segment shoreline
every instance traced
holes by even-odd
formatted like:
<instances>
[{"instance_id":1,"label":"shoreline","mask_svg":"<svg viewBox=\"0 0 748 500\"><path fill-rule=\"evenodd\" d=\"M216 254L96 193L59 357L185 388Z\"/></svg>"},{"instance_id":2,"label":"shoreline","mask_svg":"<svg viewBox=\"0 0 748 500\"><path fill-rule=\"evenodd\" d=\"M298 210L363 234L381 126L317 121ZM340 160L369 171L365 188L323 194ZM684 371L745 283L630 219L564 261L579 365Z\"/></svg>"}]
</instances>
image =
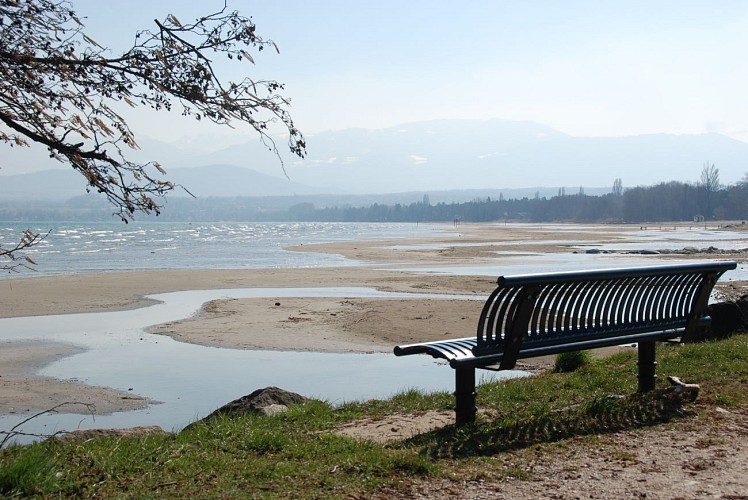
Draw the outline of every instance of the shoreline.
<instances>
[{"instance_id":1,"label":"shoreline","mask_svg":"<svg viewBox=\"0 0 748 500\"><path fill-rule=\"evenodd\" d=\"M0 415L13 415L18 414L29 415L52 408L61 404L67 404L72 413L86 413L92 410L97 415L105 415L117 412L141 409L157 402L129 393L103 387L94 387L79 382L61 380L36 374L38 370L59 359L77 354L86 350L72 344L46 341L21 341L1 343L0 361L2 368L0 378Z\"/></svg>"},{"instance_id":2,"label":"shoreline","mask_svg":"<svg viewBox=\"0 0 748 500\"><path fill-rule=\"evenodd\" d=\"M526 255L571 253L576 245L595 245L620 241L621 233L636 229L631 227L589 225L508 227L492 224L463 225L448 234L430 238L382 241L339 242L289 247L295 251L335 253L367 265L358 266L276 269L204 269L112 272L91 274L13 278L0 281L0 318L139 309L155 302L147 295L177 291L234 288L285 288L366 287L392 292L468 295L483 299L495 288L495 276L443 274L423 271L444 266L478 266L497 261L497 253L520 260ZM215 300L204 304L194 316L148 328L147 332L171 336L178 341L223 348L342 352L391 352L393 345L474 334L483 301L434 298L393 299L383 298L268 298ZM46 342L2 342L0 352L0 414L7 415L23 405L24 414L43 410L65 401L96 401L98 414L136 409L151 403L130 393L42 377L35 374L42 366L80 351L78 347L56 343L52 332ZM528 369L547 367L552 360L535 359ZM682 258L704 258L701 254ZM28 352L19 357L22 348Z\"/></svg>"}]
</instances>

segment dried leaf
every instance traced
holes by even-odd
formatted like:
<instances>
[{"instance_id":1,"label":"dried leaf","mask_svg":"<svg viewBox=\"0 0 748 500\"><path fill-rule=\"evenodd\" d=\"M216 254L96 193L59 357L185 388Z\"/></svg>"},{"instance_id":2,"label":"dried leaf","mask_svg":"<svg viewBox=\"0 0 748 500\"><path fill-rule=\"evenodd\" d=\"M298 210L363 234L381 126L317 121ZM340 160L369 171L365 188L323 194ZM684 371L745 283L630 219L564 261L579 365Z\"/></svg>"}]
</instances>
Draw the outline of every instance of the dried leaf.
<instances>
[{"instance_id":1,"label":"dried leaf","mask_svg":"<svg viewBox=\"0 0 748 500\"><path fill-rule=\"evenodd\" d=\"M104 49L104 47L103 47L96 42L96 41L84 34L83 33L83 38L89 43L98 47L101 49Z\"/></svg>"},{"instance_id":2,"label":"dried leaf","mask_svg":"<svg viewBox=\"0 0 748 500\"><path fill-rule=\"evenodd\" d=\"M176 26L181 28L182 26L178 19L172 14L169 14L167 17L168 20Z\"/></svg>"},{"instance_id":3,"label":"dried leaf","mask_svg":"<svg viewBox=\"0 0 748 500\"><path fill-rule=\"evenodd\" d=\"M37 263L31 258L27 256L24 256L24 259L28 262L34 265L37 265Z\"/></svg>"},{"instance_id":4,"label":"dried leaf","mask_svg":"<svg viewBox=\"0 0 748 500\"><path fill-rule=\"evenodd\" d=\"M241 50L242 55L247 59L253 64L255 64L255 62L251 55L245 50Z\"/></svg>"}]
</instances>

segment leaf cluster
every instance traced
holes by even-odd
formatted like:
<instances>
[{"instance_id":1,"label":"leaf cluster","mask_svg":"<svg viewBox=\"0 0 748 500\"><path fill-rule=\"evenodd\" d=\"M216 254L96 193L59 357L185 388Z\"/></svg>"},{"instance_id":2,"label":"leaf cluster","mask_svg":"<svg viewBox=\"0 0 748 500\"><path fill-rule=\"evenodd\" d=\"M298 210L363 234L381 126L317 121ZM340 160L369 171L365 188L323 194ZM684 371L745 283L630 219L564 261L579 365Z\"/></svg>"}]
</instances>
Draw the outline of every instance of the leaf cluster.
<instances>
[{"instance_id":1,"label":"leaf cluster","mask_svg":"<svg viewBox=\"0 0 748 500\"><path fill-rule=\"evenodd\" d=\"M257 81L247 78L239 82L224 81L216 71L213 57L223 57L240 62L254 60L250 52L276 46L258 36L252 20L225 9L184 24L173 15L155 23L155 29L138 32L131 47L117 56L84 33L84 24L66 0L0 0L0 140L12 146L25 146L34 141L46 146L51 157L67 163L86 177L90 189L103 194L116 208L116 214L126 222L136 211L159 214L163 196L176 186L164 178L165 172L158 162L138 163L128 159L126 150L139 148L134 135L124 118L114 109L122 103L130 107L146 106L158 111L169 111L178 103L183 115L224 125L242 122L254 128L272 151L278 152L268 130L268 123L280 121L288 131L290 152L300 156L305 155L305 143L302 135L295 127L287 109L291 101L282 95L283 85L273 80Z\"/></svg>"}]
</instances>

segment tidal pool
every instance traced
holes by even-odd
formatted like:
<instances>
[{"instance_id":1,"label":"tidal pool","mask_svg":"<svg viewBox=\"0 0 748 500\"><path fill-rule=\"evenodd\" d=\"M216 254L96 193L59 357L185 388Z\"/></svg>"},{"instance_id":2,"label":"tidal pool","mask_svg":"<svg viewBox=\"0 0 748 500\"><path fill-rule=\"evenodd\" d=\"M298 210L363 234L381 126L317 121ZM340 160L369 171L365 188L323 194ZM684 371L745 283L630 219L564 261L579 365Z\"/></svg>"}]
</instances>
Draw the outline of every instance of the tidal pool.
<instances>
[{"instance_id":1,"label":"tidal pool","mask_svg":"<svg viewBox=\"0 0 748 500\"><path fill-rule=\"evenodd\" d=\"M392 354L329 353L245 350L209 347L178 342L169 337L146 333L148 326L190 317L207 301L224 298L269 297L346 297L431 298L483 300L475 296L388 293L366 288L337 288L267 288L206 290L168 293L148 296L159 303L136 310L0 319L4 342L39 340L70 343L85 348L84 352L60 359L42 369L38 374L63 380L72 380L89 385L109 387L161 402L140 410L93 417L79 414L52 414L33 419L23 427L25 432L47 434L62 430L149 425L158 425L168 430L177 430L228 402L263 387L275 386L336 404L349 401L388 397L408 389L427 391L453 390L453 370L426 356L396 357ZM0 415L0 430L8 430L29 415ZM487 373L485 380L521 376L523 372Z\"/></svg>"}]
</instances>

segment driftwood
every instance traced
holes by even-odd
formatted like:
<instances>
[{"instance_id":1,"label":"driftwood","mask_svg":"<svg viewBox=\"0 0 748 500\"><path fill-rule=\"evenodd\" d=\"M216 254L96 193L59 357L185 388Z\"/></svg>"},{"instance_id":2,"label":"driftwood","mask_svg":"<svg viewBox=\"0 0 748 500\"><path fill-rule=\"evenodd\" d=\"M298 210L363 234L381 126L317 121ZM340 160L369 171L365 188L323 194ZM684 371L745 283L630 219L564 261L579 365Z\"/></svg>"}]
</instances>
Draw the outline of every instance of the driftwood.
<instances>
[{"instance_id":1,"label":"driftwood","mask_svg":"<svg viewBox=\"0 0 748 500\"><path fill-rule=\"evenodd\" d=\"M679 377L673 376L666 377L672 386L667 390L687 400L693 401L697 398L700 391L700 387L698 384L684 383Z\"/></svg>"}]
</instances>

